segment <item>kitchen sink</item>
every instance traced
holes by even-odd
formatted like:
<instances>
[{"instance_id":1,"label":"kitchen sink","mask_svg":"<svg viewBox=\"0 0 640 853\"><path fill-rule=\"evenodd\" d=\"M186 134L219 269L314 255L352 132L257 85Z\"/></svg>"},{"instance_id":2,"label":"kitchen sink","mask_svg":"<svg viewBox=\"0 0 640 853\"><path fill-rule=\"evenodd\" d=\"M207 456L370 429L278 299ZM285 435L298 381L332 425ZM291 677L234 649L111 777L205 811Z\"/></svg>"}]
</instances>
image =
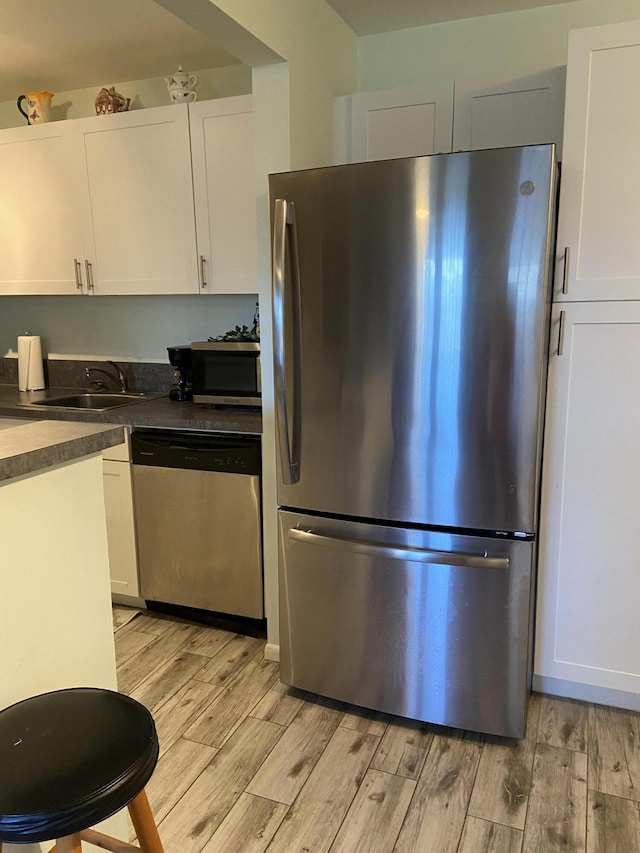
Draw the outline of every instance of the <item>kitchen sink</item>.
<instances>
[{"instance_id":1,"label":"kitchen sink","mask_svg":"<svg viewBox=\"0 0 640 853\"><path fill-rule=\"evenodd\" d=\"M127 405L149 399L149 396L143 393L116 392L112 393L106 392L86 392L39 400L32 402L31 406L42 406L71 409L100 411Z\"/></svg>"}]
</instances>

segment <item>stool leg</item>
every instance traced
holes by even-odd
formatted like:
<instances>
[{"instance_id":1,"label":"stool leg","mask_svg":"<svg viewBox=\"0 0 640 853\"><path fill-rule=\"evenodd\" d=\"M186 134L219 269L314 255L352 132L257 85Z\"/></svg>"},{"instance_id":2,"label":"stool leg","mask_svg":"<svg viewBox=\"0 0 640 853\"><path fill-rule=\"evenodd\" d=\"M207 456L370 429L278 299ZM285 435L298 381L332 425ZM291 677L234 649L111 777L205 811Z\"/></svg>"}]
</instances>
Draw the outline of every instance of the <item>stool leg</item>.
<instances>
[{"instance_id":1,"label":"stool leg","mask_svg":"<svg viewBox=\"0 0 640 853\"><path fill-rule=\"evenodd\" d=\"M56 844L56 853L82 853L81 839L79 834L75 834L61 839L57 839Z\"/></svg>"},{"instance_id":2,"label":"stool leg","mask_svg":"<svg viewBox=\"0 0 640 853\"><path fill-rule=\"evenodd\" d=\"M128 808L137 836L138 842L143 853L164 853L155 822L148 801L145 791L143 790L128 804Z\"/></svg>"}]
</instances>

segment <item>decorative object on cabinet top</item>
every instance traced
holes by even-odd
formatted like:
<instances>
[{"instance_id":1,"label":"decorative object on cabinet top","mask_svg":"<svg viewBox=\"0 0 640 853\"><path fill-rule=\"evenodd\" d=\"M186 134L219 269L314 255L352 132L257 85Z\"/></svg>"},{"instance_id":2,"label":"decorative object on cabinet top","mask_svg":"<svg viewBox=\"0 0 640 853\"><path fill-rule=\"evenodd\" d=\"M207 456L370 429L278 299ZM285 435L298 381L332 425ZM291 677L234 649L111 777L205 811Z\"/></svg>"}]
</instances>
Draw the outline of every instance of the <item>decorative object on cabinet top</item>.
<instances>
[{"instance_id":1,"label":"decorative object on cabinet top","mask_svg":"<svg viewBox=\"0 0 640 853\"><path fill-rule=\"evenodd\" d=\"M16 102L19 112L26 118L29 125L49 122L51 119L50 113L51 105L51 100L55 95L45 90L38 92L33 92L22 94L18 97ZM22 101L26 101L28 112L25 112L22 106Z\"/></svg>"},{"instance_id":2,"label":"decorative object on cabinet top","mask_svg":"<svg viewBox=\"0 0 640 853\"><path fill-rule=\"evenodd\" d=\"M98 94L95 100L95 109L97 115L102 115L128 111L131 99L116 92L115 87L113 86L109 88L103 87Z\"/></svg>"},{"instance_id":3,"label":"decorative object on cabinet top","mask_svg":"<svg viewBox=\"0 0 640 853\"><path fill-rule=\"evenodd\" d=\"M177 71L165 79L170 99L174 103L190 103L197 100L197 94L194 89L198 82L198 77L194 74L183 71L182 66L179 65Z\"/></svg>"}]
</instances>

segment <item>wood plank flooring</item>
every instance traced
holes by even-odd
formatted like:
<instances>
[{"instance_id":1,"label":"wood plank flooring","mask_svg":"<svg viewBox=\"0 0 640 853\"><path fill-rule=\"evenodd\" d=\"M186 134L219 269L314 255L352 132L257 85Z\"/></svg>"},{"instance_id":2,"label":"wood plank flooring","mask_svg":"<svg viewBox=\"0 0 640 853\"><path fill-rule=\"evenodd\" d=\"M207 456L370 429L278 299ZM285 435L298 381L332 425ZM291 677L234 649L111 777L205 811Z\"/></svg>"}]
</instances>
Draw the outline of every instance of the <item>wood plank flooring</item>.
<instances>
[{"instance_id":1,"label":"wood plank flooring","mask_svg":"<svg viewBox=\"0 0 640 853\"><path fill-rule=\"evenodd\" d=\"M532 696L525 739L514 741L418 723L373 712L296 691L279 683L277 664L263 660L263 641L114 605L114 627L120 689L145 703L153 712L161 744L161 757L147 791L167 853L512 853L640 853L640 714L539 695Z\"/></svg>"}]
</instances>

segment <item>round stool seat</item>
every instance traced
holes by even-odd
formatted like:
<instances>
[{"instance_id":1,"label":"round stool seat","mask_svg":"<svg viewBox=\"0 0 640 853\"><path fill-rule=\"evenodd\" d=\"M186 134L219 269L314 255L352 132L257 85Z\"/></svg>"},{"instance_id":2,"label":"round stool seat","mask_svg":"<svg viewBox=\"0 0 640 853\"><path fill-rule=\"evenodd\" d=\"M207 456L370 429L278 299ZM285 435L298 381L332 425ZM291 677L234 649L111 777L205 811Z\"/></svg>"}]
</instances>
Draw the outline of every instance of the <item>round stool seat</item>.
<instances>
[{"instance_id":1,"label":"round stool seat","mask_svg":"<svg viewBox=\"0 0 640 853\"><path fill-rule=\"evenodd\" d=\"M62 838L90 827L120 810L139 794L151 777L157 761L159 747L154 722L148 710L139 703L120 693L96 688L74 688L47 693L27 699L0 711L0 842L28 843Z\"/></svg>"}]
</instances>

